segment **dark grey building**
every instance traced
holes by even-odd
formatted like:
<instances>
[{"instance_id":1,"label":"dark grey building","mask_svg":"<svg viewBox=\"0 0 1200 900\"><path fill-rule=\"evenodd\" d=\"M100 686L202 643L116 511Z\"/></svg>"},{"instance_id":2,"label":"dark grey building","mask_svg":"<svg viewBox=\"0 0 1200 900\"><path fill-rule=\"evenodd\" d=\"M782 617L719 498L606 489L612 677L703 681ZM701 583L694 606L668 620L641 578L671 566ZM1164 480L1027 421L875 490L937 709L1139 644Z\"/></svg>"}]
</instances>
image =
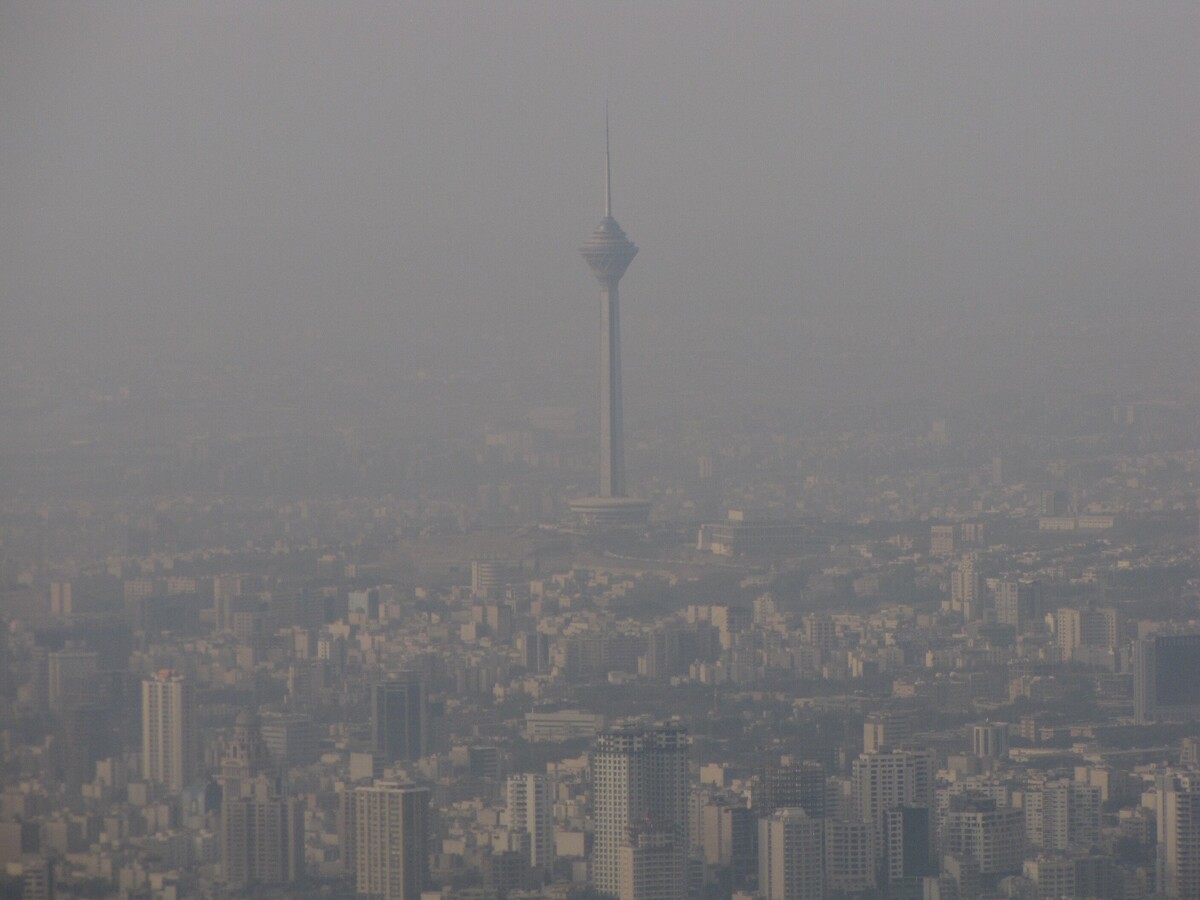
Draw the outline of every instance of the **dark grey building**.
<instances>
[{"instance_id":1,"label":"dark grey building","mask_svg":"<svg viewBox=\"0 0 1200 900\"><path fill-rule=\"evenodd\" d=\"M371 697L371 714L373 749L387 761L420 759L428 753L429 720L426 687L419 672L405 671L397 674L387 681L373 685Z\"/></svg>"}]
</instances>

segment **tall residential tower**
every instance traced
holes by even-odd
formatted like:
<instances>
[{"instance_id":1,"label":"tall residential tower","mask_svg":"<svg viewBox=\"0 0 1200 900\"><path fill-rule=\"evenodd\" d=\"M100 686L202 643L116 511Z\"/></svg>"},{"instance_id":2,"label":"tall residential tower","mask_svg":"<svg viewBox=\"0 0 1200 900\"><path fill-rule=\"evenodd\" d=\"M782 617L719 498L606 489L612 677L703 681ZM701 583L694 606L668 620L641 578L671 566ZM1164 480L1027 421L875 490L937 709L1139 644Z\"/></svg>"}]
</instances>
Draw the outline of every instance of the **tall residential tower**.
<instances>
[{"instance_id":1,"label":"tall residential tower","mask_svg":"<svg viewBox=\"0 0 1200 900\"><path fill-rule=\"evenodd\" d=\"M595 525L638 524L646 520L650 503L626 496L621 375L619 303L618 283L639 250L628 238L612 215L611 169L606 116L606 165L604 218L579 250L601 286L601 347L602 367L601 390L601 443L600 488L598 496L577 500L571 504L572 511L586 524Z\"/></svg>"},{"instance_id":2,"label":"tall residential tower","mask_svg":"<svg viewBox=\"0 0 1200 900\"><path fill-rule=\"evenodd\" d=\"M143 776L147 782L163 785L172 791L181 791L194 780L198 773L198 754L195 718L194 688L185 677L172 670L161 670L142 682L142 758Z\"/></svg>"},{"instance_id":3,"label":"tall residential tower","mask_svg":"<svg viewBox=\"0 0 1200 900\"><path fill-rule=\"evenodd\" d=\"M683 874L690 844L687 813L689 792L688 739L685 728L673 724L647 728L632 726L610 729L598 735L590 756L593 785L595 823L591 881L599 890L625 900L654 896L656 900L682 900L685 890ZM666 891L645 890L654 884Z\"/></svg>"},{"instance_id":4,"label":"tall residential tower","mask_svg":"<svg viewBox=\"0 0 1200 900\"><path fill-rule=\"evenodd\" d=\"M371 786L358 788L354 793L355 863L357 893L381 900L419 900L425 884L428 865L429 789L393 782L377 782Z\"/></svg>"}]
</instances>

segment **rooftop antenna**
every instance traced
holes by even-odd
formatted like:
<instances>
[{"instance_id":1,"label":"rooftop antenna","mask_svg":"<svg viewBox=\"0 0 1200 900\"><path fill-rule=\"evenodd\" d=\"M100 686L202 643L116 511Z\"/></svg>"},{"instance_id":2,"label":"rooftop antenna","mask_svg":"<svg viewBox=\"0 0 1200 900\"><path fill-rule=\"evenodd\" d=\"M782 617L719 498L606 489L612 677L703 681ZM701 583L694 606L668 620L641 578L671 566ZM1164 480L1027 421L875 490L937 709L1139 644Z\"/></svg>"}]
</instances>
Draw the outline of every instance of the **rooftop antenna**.
<instances>
[{"instance_id":1,"label":"rooftop antenna","mask_svg":"<svg viewBox=\"0 0 1200 900\"><path fill-rule=\"evenodd\" d=\"M611 218L611 171L609 141L609 122L608 103L606 99L606 115L605 119L606 133L606 168L605 191L605 217Z\"/></svg>"}]
</instances>

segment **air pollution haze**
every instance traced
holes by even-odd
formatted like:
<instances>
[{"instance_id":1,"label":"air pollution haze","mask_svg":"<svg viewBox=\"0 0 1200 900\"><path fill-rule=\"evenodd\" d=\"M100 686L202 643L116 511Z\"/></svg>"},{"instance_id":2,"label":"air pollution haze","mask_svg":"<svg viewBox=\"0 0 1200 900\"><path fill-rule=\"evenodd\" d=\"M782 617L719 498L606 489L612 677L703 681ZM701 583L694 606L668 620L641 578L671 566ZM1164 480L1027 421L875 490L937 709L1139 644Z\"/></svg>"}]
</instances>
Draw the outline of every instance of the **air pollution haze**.
<instances>
[{"instance_id":1,"label":"air pollution haze","mask_svg":"<svg viewBox=\"0 0 1200 900\"><path fill-rule=\"evenodd\" d=\"M5 398L28 371L49 367L98 389L144 391L185 367L194 375L238 365L249 382L323 365L372 373L362 392L393 404L411 374L519 384L522 402L592 408L595 334L592 284L575 252L602 208L604 106L611 108L616 213L643 250L625 281L625 371L632 417L718 403L932 398L1057 385L1106 391L1195 386L1200 222L1197 183L1197 14L1192 4L1066 3L909 4L463 3L180 3L6 3L0 11L0 243ZM298 414L340 417L317 389L296 401ZM226 397L228 407L252 405L256 383Z\"/></svg>"},{"instance_id":2,"label":"air pollution haze","mask_svg":"<svg viewBox=\"0 0 1200 900\"><path fill-rule=\"evenodd\" d=\"M0 0L0 897L508 900L891 900L898 898L1200 898L1200 154L1200 4L1193 2L417 2Z\"/></svg>"}]
</instances>

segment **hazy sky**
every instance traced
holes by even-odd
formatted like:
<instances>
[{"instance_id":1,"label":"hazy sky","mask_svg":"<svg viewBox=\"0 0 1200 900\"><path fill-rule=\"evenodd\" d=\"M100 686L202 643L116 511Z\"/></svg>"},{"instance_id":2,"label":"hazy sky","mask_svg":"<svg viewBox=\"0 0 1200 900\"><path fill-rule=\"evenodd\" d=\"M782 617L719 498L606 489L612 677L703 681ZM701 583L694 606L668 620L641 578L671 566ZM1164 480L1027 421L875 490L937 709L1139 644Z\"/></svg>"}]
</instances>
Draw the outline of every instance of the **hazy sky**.
<instances>
[{"instance_id":1,"label":"hazy sky","mask_svg":"<svg viewBox=\"0 0 1200 900\"><path fill-rule=\"evenodd\" d=\"M697 346L735 368L757 353L776 356L855 333L881 337L941 328L941 341L978 329L1106 327L1136 316L1197 326L1200 256L1200 4L1184 3L603 3L5 2L0 12L0 350L8 356L135 360L160 354L392 353L436 360L492 353L525 359L545 348L596 367L597 290L576 250L601 215L604 101L612 106L615 215L642 251L623 283L627 365L636 373Z\"/></svg>"}]
</instances>

